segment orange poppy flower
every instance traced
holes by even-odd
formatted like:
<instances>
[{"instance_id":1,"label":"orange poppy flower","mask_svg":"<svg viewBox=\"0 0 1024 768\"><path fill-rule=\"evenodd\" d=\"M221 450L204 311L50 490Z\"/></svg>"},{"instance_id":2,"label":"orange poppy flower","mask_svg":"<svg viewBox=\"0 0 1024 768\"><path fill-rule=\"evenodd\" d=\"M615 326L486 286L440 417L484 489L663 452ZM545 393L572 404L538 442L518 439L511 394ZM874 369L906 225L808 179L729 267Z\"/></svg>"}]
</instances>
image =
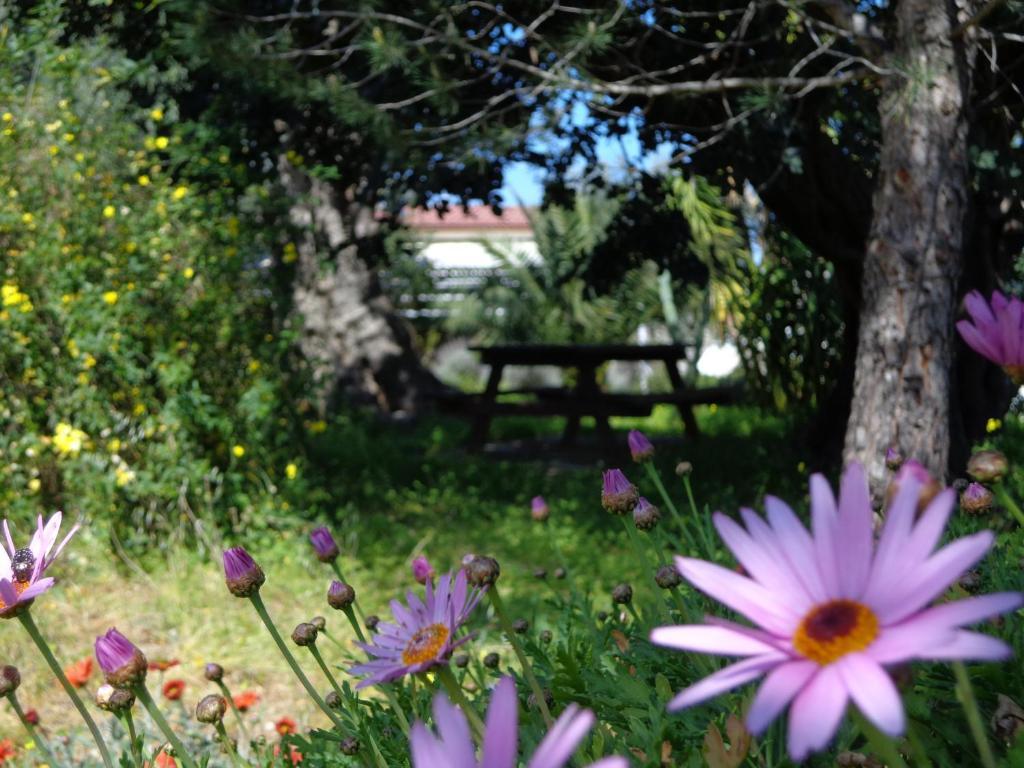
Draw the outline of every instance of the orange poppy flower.
<instances>
[{"instance_id":1,"label":"orange poppy flower","mask_svg":"<svg viewBox=\"0 0 1024 768\"><path fill-rule=\"evenodd\" d=\"M93 670L93 660L91 656L82 659L74 663L65 669L64 673L70 683L78 689L86 685L90 678Z\"/></svg>"},{"instance_id":2,"label":"orange poppy flower","mask_svg":"<svg viewBox=\"0 0 1024 768\"><path fill-rule=\"evenodd\" d=\"M245 712L257 704L260 700L260 694L254 691L244 691L233 696L233 702L236 708L241 712Z\"/></svg>"},{"instance_id":3,"label":"orange poppy flower","mask_svg":"<svg viewBox=\"0 0 1024 768\"><path fill-rule=\"evenodd\" d=\"M6 762L8 758L12 758L16 755L14 745L11 739L0 740L0 763Z\"/></svg>"},{"instance_id":4,"label":"orange poppy flower","mask_svg":"<svg viewBox=\"0 0 1024 768\"><path fill-rule=\"evenodd\" d=\"M156 660L148 662L148 669L151 671L155 671L164 672L171 668L179 665L181 660L175 659L171 659L169 660Z\"/></svg>"},{"instance_id":5,"label":"orange poppy flower","mask_svg":"<svg viewBox=\"0 0 1024 768\"><path fill-rule=\"evenodd\" d=\"M178 679L173 679L164 683L162 690L163 694L166 699L174 701L179 700L182 696L186 686L185 681Z\"/></svg>"},{"instance_id":6,"label":"orange poppy flower","mask_svg":"<svg viewBox=\"0 0 1024 768\"><path fill-rule=\"evenodd\" d=\"M297 732L297 724L292 718L285 716L278 720L275 725L275 729L282 736Z\"/></svg>"},{"instance_id":7,"label":"orange poppy flower","mask_svg":"<svg viewBox=\"0 0 1024 768\"><path fill-rule=\"evenodd\" d=\"M157 754L154 761L156 768L177 768L177 762L174 757L163 751Z\"/></svg>"},{"instance_id":8,"label":"orange poppy flower","mask_svg":"<svg viewBox=\"0 0 1024 768\"><path fill-rule=\"evenodd\" d=\"M288 758L293 766L303 761L303 755L293 746L289 745L289 754ZM274 745L274 757L280 756L281 752L281 749L280 745Z\"/></svg>"}]
</instances>

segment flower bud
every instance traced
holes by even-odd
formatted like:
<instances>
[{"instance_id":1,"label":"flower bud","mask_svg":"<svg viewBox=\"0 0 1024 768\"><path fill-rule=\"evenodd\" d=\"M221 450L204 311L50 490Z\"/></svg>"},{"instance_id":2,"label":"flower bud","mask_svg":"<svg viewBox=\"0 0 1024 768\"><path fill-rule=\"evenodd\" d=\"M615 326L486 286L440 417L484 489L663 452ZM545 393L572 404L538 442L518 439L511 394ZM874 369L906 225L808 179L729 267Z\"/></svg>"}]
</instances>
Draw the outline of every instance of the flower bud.
<instances>
[{"instance_id":1,"label":"flower bud","mask_svg":"<svg viewBox=\"0 0 1024 768\"><path fill-rule=\"evenodd\" d=\"M325 527L318 527L310 532L309 538L314 549L315 554L318 560L323 563L331 563L335 561L341 552L330 530Z\"/></svg>"},{"instance_id":2,"label":"flower bud","mask_svg":"<svg viewBox=\"0 0 1024 768\"><path fill-rule=\"evenodd\" d=\"M598 622L604 622L609 616L608 612L603 610L599 610L596 614L596 619L597 617Z\"/></svg>"},{"instance_id":3,"label":"flower bud","mask_svg":"<svg viewBox=\"0 0 1024 768\"><path fill-rule=\"evenodd\" d=\"M546 630L542 630L539 636L542 643L547 644L551 642L553 638L553 634L550 630L544 629Z\"/></svg>"},{"instance_id":4,"label":"flower bud","mask_svg":"<svg viewBox=\"0 0 1024 768\"><path fill-rule=\"evenodd\" d=\"M226 550L223 554L223 564L227 586L230 592L237 597L250 597L258 592L265 581L265 574L259 566L243 547L236 547Z\"/></svg>"},{"instance_id":5,"label":"flower bud","mask_svg":"<svg viewBox=\"0 0 1024 768\"><path fill-rule=\"evenodd\" d=\"M544 688L542 690L542 694L549 711L554 705L554 697L553 693L550 689ZM537 698L535 694L531 693L528 697L527 702L527 706L532 709L537 707Z\"/></svg>"},{"instance_id":6,"label":"flower bud","mask_svg":"<svg viewBox=\"0 0 1024 768\"><path fill-rule=\"evenodd\" d=\"M992 492L978 482L971 482L963 492L960 497L960 504L962 509L969 514L978 514L987 510L992 506L993 498Z\"/></svg>"},{"instance_id":7,"label":"flower bud","mask_svg":"<svg viewBox=\"0 0 1024 768\"><path fill-rule=\"evenodd\" d=\"M544 522L549 518L550 514L549 506L543 496L537 495L531 501L531 516L534 521L539 522Z\"/></svg>"},{"instance_id":8,"label":"flower bud","mask_svg":"<svg viewBox=\"0 0 1024 768\"><path fill-rule=\"evenodd\" d=\"M611 469L603 472L601 503L606 510L612 513L621 515L631 511L638 499L637 488L628 479L620 469Z\"/></svg>"},{"instance_id":9,"label":"flower bud","mask_svg":"<svg viewBox=\"0 0 1024 768\"><path fill-rule=\"evenodd\" d=\"M623 583L614 587L612 591L612 599L614 603L623 605L631 603L633 595L632 589L630 585Z\"/></svg>"},{"instance_id":10,"label":"flower bud","mask_svg":"<svg viewBox=\"0 0 1024 768\"><path fill-rule=\"evenodd\" d=\"M325 702L330 709L335 710L340 710L343 705L342 698L337 692L332 690L327 693L324 698Z\"/></svg>"},{"instance_id":11,"label":"flower bud","mask_svg":"<svg viewBox=\"0 0 1024 768\"><path fill-rule=\"evenodd\" d=\"M376 615L371 614L366 616L364 620L364 624L368 630L375 631L381 619Z\"/></svg>"},{"instance_id":12,"label":"flower bud","mask_svg":"<svg viewBox=\"0 0 1024 768\"><path fill-rule=\"evenodd\" d=\"M541 580L545 579L547 575L547 571L543 567L539 567L534 570L533 575L536 579Z\"/></svg>"},{"instance_id":13,"label":"flower bud","mask_svg":"<svg viewBox=\"0 0 1024 768\"><path fill-rule=\"evenodd\" d=\"M566 578L567 572L564 567L559 567L554 570L554 575L556 579L562 580Z\"/></svg>"},{"instance_id":14,"label":"flower bud","mask_svg":"<svg viewBox=\"0 0 1024 768\"><path fill-rule=\"evenodd\" d=\"M102 710L116 714L129 710L135 705L135 692L125 688L117 688L108 684L104 684L97 689L95 697L96 705Z\"/></svg>"},{"instance_id":15,"label":"flower bud","mask_svg":"<svg viewBox=\"0 0 1024 768\"><path fill-rule=\"evenodd\" d=\"M202 723L209 724L216 724L222 721L227 708L227 703L224 697L216 694L212 694L206 696L199 701L196 707L195 716L196 720Z\"/></svg>"},{"instance_id":16,"label":"flower bud","mask_svg":"<svg viewBox=\"0 0 1024 768\"><path fill-rule=\"evenodd\" d=\"M348 736L342 739L339 746L342 753L348 756L354 756L360 751L361 745L359 740L354 736Z\"/></svg>"},{"instance_id":17,"label":"flower bud","mask_svg":"<svg viewBox=\"0 0 1024 768\"><path fill-rule=\"evenodd\" d=\"M659 509L648 501L645 497L640 497L636 505L633 510L633 517L635 526L638 530L649 531L655 528L661 517Z\"/></svg>"},{"instance_id":18,"label":"flower bud","mask_svg":"<svg viewBox=\"0 0 1024 768\"><path fill-rule=\"evenodd\" d=\"M680 461L675 468L675 474L680 477L684 477L690 475L693 470L692 464L688 461Z\"/></svg>"},{"instance_id":19,"label":"flower bud","mask_svg":"<svg viewBox=\"0 0 1024 768\"><path fill-rule=\"evenodd\" d=\"M908 479L912 479L920 485L920 493L918 498L917 509L918 513L922 512L943 489L942 484L932 476L930 472L918 461L914 459L907 459L903 464L890 483L886 491L886 506L888 507L894 498L900 484Z\"/></svg>"},{"instance_id":20,"label":"flower bud","mask_svg":"<svg viewBox=\"0 0 1024 768\"><path fill-rule=\"evenodd\" d=\"M349 585L343 582L337 580L333 580L330 585L328 590L327 601L330 606L337 610L346 610L353 604L356 598L355 590Z\"/></svg>"},{"instance_id":21,"label":"flower bud","mask_svg":"<svg viewBox=\"0 0 1024 768\"><path fill-rule=\"evenodd\" d=\"M492 557L477 555L465 567L466 576L469 584L480 587L487 587L493 585L500 575L500 567L498 562Z\"/></svg>"},{"instance_id":22,"label":"flower bud","mask_svg":"<svg viewBox=\"0 0 1024 768\"><path fill-rule=\"evenodd\" d=\"M904 462L904 457L897 448L891 446L886 450L885 457L885 463L888 469L892 471L898 471Z\"/></svg>"},{"instance_id":23,"label":"flower bud","mask_svg":"<svg viewBox=\"0 0 1024 768\"><path fill-rule=\"evenodd\" d=\"M973 479L983 483L997 482L1003 478L1008 470L1008 462L1006 457L1002 452L991 450L985 450L974 453L970 458L967 465L967 472Z\"/></svg>"},{"instance_id":24,"label":"flower bud","mask_svg":"<svg viewBox=\"0 0 1024 768\"><path fill-rule=\"evenodd\" d=\"M655 452L654 446L648 438L643 433L638 430L630 430L627 437L628 444L632 459L637 463L648 461L654 456Z\"/></svg>"},{"instance_id":25,"label":"flower bud","mask_svg":"<svg viewBox=\"0 0 1024 768\"><path fill-rule=\"evenodd\" d=\"M0 697L6 696L16 691L19 687L21 683L20 671L14 666L10 665L6 665L0 668Z\"/></svg>"},{"instance_id":26,"label":"flower bud","mask_svg":"<svg viewBox=\"0 0 1024 768\"><path fill-rule=\"evenodd\" d=\"M682 578L677 568L673 565L666 564L659 568L655 575L655 581L658 586L663 589L670 589L677 586L682 583Z\"/></svg>"},{"instance_id":27,"label":"flower bud","mask_svg":"<svg viewBox=\"0 0 1024 768\"><path fill-rule=\"evenodd\" d=\"M468 665L470 660L468 654L461 653L453 656L453 662L457 668L466 668Z\"/></svg>"},{"instance_id":28,"label":"flower bud","mask_svg":"<svg viewBox=\"0 0 1024 768\"><path fill-rule=\"evenodd\" d=\"M420 555L412 560L411 568L414 580L421 584L425 585L428 581L432 581L435 575L435 570L425 556Z\"/></svg>"},{"instance_id":29,"label":"flower bud","mask_svg":"<svg viewBox=\"0 0 1024 768\"><path fill-rule=\"evenodd\" d=\"M312 625L318 632L325 630L326 624L326 619L322 616L313 616L308 623Z\"/></svg>"},{"instance_id":30,"label":"flower bud","mask_svg":"<svg viewBox=\"0 0 1024 768\"><path fill-rule=\"evenodd\" d=\"M95 654L101 668L105 674L106 682L118 688L127 688L139 683L145 679L148 668L147 660L143 653L116 629L112 628L104 635L95 639Z\"/></svg>"},{"instance_id":31,"label":"flower bud","mask_svg":"<svg viewBox=\"0 0 1024 768\"><path fill-rule=\"evenodd\" d=\"M224 671L220 665L215 663L207 663L204 668L204 675L207 680L213 682L219 682L223 679Z\"/></svg>"},{"instance_id":32,"label":"flower bud","mask_svg":"<svg viewBox=\"0 0 1024 768\"><path fill-rule=\"evenodd\" d=\"M490 652L483 659L483 665L489 669L497 669L500 663L500 658L499 654L495 652Z\"/></svg>"},{"instance_id":33,"label":"flower bud","mask_svg":"<svg viewBox=\"0 0 1024 768\"><path fill-rule=\"evenodd\" d=\"M318 632L316 628L312 624L303 622L297 625L293 631L291 638L296 645L302 647L314 645L316 641Z\"/></svg>"},{"instance_id":34,"label":"flower bud","mask_svg":"<svg viewBox=\"0 0 1024 768\"><path fill-rule=\"evenodd\" d=\"M524 634L528 631L529 627L529 621L525 619L516 619L512 624L513 631L517 634Z\"/></svg>"}]
</instances>

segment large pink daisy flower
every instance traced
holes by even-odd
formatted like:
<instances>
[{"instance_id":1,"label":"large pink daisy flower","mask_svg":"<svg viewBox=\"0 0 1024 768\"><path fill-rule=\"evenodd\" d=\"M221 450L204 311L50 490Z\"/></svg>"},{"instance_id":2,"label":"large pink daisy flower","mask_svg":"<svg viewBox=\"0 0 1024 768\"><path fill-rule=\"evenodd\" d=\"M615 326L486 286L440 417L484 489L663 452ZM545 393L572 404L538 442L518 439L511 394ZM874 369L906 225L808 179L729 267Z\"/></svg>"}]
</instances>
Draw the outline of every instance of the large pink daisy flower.
<instances>
[{"instance_id":1,"label":"large pink daisy flower","mask_svg":"<svg viewBox=\"0 0 1024 768\"><path fill-rule=\"evenodd\" d=\"M54 550L62 519L62 513L58 511L45 523L40 515L37 520L37 528L28 546L20 549L16 548L8 520L3 520L4 546L0 546L0 618L9 618L15 615L19 607L31 601L52 587L54 583L54 578L44 576L45 571L57 558L67 543L80 527L75 525Z\"/></svg>"},{"instance_id":2,"label":"large pink daisy flower","mask_svg":"<svg viewBox=\"0 0 1024 768\"><path fill-rule=\"evenodd\" d=\"M435 696L433 704L434 718L438 731L437 737L422 722L415 722L410 733L410 743L413 768L515 768L518 764L518 704L514 681L504 676L495 687L488 710L480 763L476 757L476 750L465 715L441 694ZM572 757L579 745L594 725L595 718L592 712L572 703L561 715L541 742L527 764L527 768L563 768ZM622 757L608 757L591 764L588 768L628 768L628 762Z\"/></svg>"},{"instance_id":3,"label":"large pink daisy flower","mask_svg":"<svg viewBox=\"0 0 1024 768\"><path fill-rule=\"evenodd\" d=\"M453 650L466 642L468 637L456 638L457 633L483 594L480 590L468 588L465 571L460 569L456 575L446 574L439 578L436 590L429 579L425 585L426 591L424 600L410 590L407 595L407 606L396 600L391 601L394 623L380 622L370 644L358 644L373 658L369 662L353 666L350 670L351 674L365 677L356 687L363 688L373 684L385 683L408 674L418 673L438 665L447 663Z\"/></svg>"},{"instance_id":4,"label":"large pink daisy flower","mask_svg":"<svg viewBox=\"0 0 1024 768\"><path fill-rule=\"evenodd\" d=\"M1017 298L1008 298L998 291L993 293L989 304L978 291L971 291L964 299L966 309L971 319L958 321L957 328L966 343L979 354L1002 367L1017 385L1024 385L1024 302Z\"/></svg>"},{"instance_id":5,"label":"large pink daisy flower","mask_svg":"<svg viewBox=\"0 0 1024 768\"><path fill-rule=\"evenodd\" d=\"M678 557L677 568L694 586L755 623L754 628L711 618L708 624L657 628L651 633L652 642L674 648L743 658L685 689L668 704L671 710L683 709L767 674L747 714L747 729L758 735L789 705L788 741L790 754L796 761L828 745L850 700L883 732L895 736L904 730L904 712L899 694L885 667L913 660L1000 660L1010 656L1010 648L1000 640L962 628L1022 605L1020 593L998 593L927 607L990 549L994 536L987 531L961 538L935 551L956 497L951 489L943 490L914 521L921 485L912 475L903 479L887 511L887 520L877 545L873 542L871 504L863 467L853 463L842 477L838 506L826 479L816 474L810 480L812 536L783 501L766 496L767 522L748 508L741 511L746 528L720 513L715 515L716 529L750 577L704 561Z\"/></svg>"}]
</instances>

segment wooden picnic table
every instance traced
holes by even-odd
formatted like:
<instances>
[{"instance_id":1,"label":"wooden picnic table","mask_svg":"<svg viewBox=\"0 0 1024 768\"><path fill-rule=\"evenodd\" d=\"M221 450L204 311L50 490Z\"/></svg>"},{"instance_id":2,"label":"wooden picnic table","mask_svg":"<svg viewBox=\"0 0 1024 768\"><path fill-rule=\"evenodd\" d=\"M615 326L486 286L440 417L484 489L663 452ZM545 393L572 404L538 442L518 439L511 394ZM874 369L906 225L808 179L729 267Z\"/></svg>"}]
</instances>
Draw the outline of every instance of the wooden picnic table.
<instances>
[{"instance_id":1,"label":"wooden picnic table","mask_svg":"<svg viewBox=\"0 0 1024 768\"><path fill-rule=\"evenodd\" d=\"M485 391L478 395L460 395L457 401L459 410L473 419L471 443L480 447L486 442L492 418L502 415L546 415L567 417L562 437L563 446L575 443L583 416L594 416L598 436L604 441L611 442L612 435L608 420L610 416L648 416L657 403L670 403L678 408L688 434L697 435L698 429L693 412L693 405L732 402L737 394L736 387L691 388L685 384L678 370L678 361L687 360L688 346L675 344L633 345L625 344L562 345L557 344L526 344L470 347L490 369ZM598 369L606 363L615 360L658 362L664 364L672 388L672 392L652 393L605 392L598 382ZM538 387L514 390L501 390L501 383L505 367L510 366L551 366L577 371L574 387ZM507 394L530 395L531 399L521 399L515 402L499 401L499 397Z\"/></svg>"}]
</instances>

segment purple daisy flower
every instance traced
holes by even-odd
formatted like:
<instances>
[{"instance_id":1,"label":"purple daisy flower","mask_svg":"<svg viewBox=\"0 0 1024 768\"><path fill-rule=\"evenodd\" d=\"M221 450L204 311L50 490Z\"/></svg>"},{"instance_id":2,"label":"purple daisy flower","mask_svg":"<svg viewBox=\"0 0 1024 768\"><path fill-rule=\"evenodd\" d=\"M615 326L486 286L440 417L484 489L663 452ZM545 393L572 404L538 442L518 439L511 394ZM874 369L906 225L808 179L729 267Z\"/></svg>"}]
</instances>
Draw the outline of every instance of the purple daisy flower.
<instances>
[{"instance_id":1,"label":"purple daisy flower","mask_svg":"<svg viewBox=\"0 0 1024 768\"><path fill-rule=\"evenodd\" d=\"M237 597L250 597L258 592L265 581L265 574L244 547L233 547L224 551L222 558L226 584L230 592Z\"/></svg>"},{"instance_id":2,"label":"purple daisy flower","mask_svg":"<svg viewBox=\"0 0 1024 768\"><path fill-rule=\"evenodd\" d=\"M483 590L469 589L465 571L460 569L454 577L450 574L441 575L436 590L428 580L424 600L411 591L407 593L407 606L396 600L390 601L394 622L379 622L371 644L358 644L373 658L369 662L351 667L350 674L365 677L356 688L388 682L408 674L415 674L447 662L453 650L468 641L469 637L456 638L457 633L479 601Z\"/></svg>"},{"instance_id":3,"label":"purple daisy flower","mask_svg":"<svg viewBox=\"0 0 1024 768\"><path fill-rule=\"evenodd\" d=\"M978 353L1003 368L1018 386L1024 385L1024 302L1015 297L1009 299L999 291L994 291L989 304L978 291L972 291L963 299L970 319L957 322L957 328L965 342Z\"/></svg>"},{"instance_id":4,"label":"purple daisy flower","mask_svg":"<svg viewBox=\"0 0 1024 768\"><path fill-rule=\"evenodd\" d=\"M116 687L125 687L142 681L145 677L148 668L146 659L142 652L122 634L112 627L102 636L95 638L95 655L108 683Z\"/></svg>"},{"instance_id":5,"label":"purple daisy flower","mask_svg":"<svg viewBox=\"0 0 1024 768\"><path fill-rule=\"evenodd\" d=\"M547 520L550 514L550 509L548 504L543 496L537 495L531 501L531 515L532 519L538 522L543 522Z\"/></svg>"},{"instance_id":6,"label":"purple daisy flower","mask_svg":"<svg viewBox=\"0 0 1024 768\"><path fill-rule=\"evenodd\" d=\"M604 471L602 481L602 491L601 502L607 511L621 515L631 511L637 502L638 498L637 488L632 484L620 469L615 468Z\"/></svg>"},{"instance_id":7,"label":"purple daisy flower","mask_svg":"<svg viewBox=\"0 0 1024 768\"><path fill-rule=\"evenodd\" d=\"M340 550L337 543L329 529L325 527L318 527L310 532L309 537L318 559L324 563L330 563L337 559L340 553Z\"/></svg>"},{"instance_id":8,"label":"purple daisy flower","mask_svg":"<svg viewBox=\"0 0 1024 768\"><path fill-rule=\"evenodd\" d=\"M62 520L62 514L59 510L44 524L42 516L37 517L37 528L28 546L20 549L16 548L8 520L3 521L4 546L0 546L0 618L9 618L15 615L18 609L50 589L56 581L51 577L44 577L45 572L59 556L63 549L80 527L77 523L54 549Z\"/></svg>"},{"instance_id":9,"label":"purple daisy flower","mask_svg":"<svg viewBox=\"0 0 1024 768\"><path fill-rule=\"evenodd\" d=\"M627 441L632 458L634 462L641 463L650 459L654 456L655 452L654 446L644 433L638 430L630 430L627 437Z\"/></svg>"},{"instance_id":10,"label":"purple daisy flower","mask_svg":"<svg viewBox=\"0 0 1024 768\"><path fill-rule=\"evenodd\" d=\"M681 557L676 560L679 572L697 588L751 620L756 628L713 618L708 624L657 628L650 635L654 643L683 650L742 657L743 661L729 665L684 690L669 703L669 709L679 711L767 674L745 717L748 730L759 735L789 705L788 743L790 755L798 761L828 745L850 700L883 732L895 737L904 730L905 718L900 694L885 668L915 660L1001 660L1010 656L1011 648L998 639L963 628L1022 605L1022 594L1013 592L991 594L927 607L987 553L995 538L989 530L961 538L935 551L956 498L952 489L941 491L915 522L921 485L912 473L902 480L887 510L886 523L877 544L873 542L871 501L863 467L852 463L842 478L838 505L826 480L819 474L810 478L812 533L807 530L784 501L766 496L767 522L748 508L741 511L746 528L718 512L714 517L719 534L750 577L702 560Z\"/></svg>"},{"instance_id":11,"label":"purple daisy flower","mask_svg":"<svg viewBox=\"0 0 1024 768\"><path fill-rule=\"evenodd\" d=\"M515 768L518 764L518 706L515 685L511 678L503 677L494 689L488 709L481 760L477 761L473 742L465 715L442 695L435 696L433 703L434 718L438 731L437 737L421 722L415 722L410 734L412 768ZM527 764L527 768L561 768L566 765L580 743L593 726L595 719L592 712L572 703L556 721ZM591 764L588 768L628 768L628 762L622 757L608 757Z\"/></svg>"}]
</instances>

